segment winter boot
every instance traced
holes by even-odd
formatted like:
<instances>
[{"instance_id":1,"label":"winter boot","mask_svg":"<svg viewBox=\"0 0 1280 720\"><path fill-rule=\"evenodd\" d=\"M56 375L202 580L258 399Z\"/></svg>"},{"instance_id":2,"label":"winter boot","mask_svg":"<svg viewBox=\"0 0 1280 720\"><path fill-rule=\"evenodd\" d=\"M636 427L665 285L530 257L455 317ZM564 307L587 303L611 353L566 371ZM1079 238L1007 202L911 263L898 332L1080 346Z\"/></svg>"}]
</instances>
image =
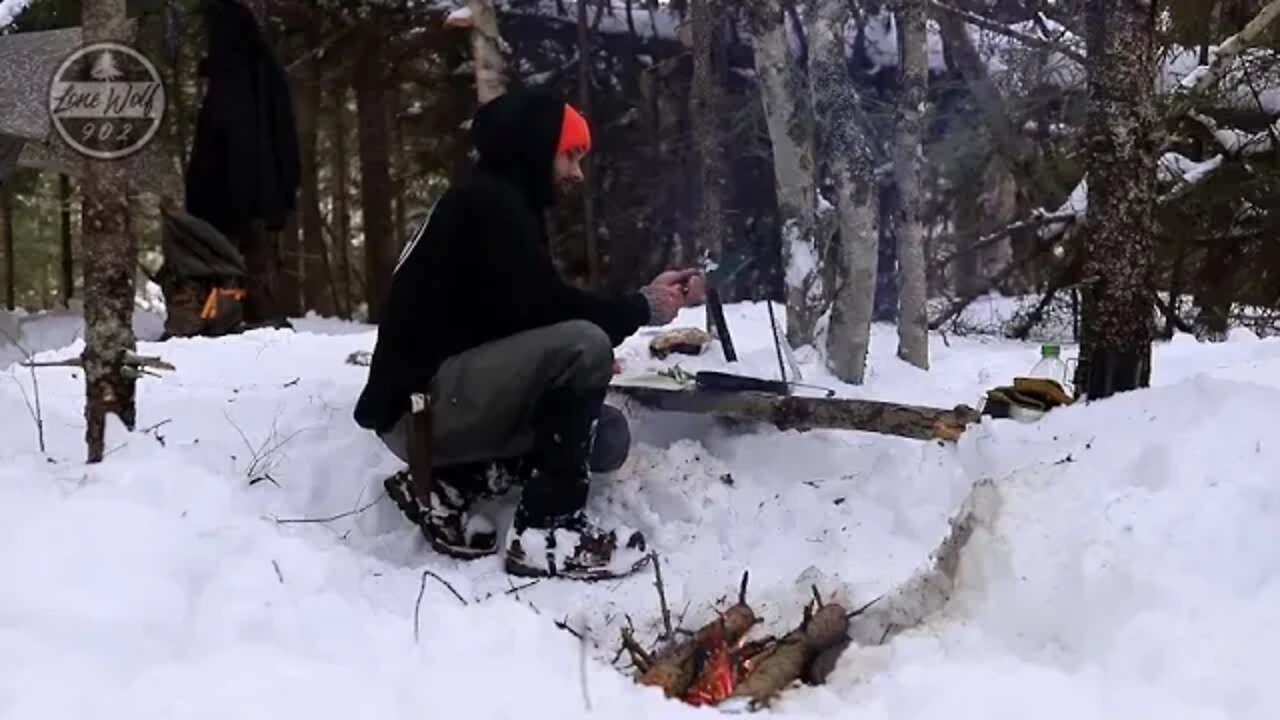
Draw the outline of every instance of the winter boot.
<instances>
[{"instance_id":1,"label":"winter boot","mask_svg":"<svg viewBox=\"0 0 1280 720\"><path fill-rule=\"evenodd\" d=\"M644 535L638 531L630 533L624 547L619 547L617 531L603 529L588 519L582 509L563 516L531 518L522 505L517 511L507 537L505 568L510 575L532 577L556 577L587 581L625 577L644 567L648 560Z\"/></svg>"},{"instance_id":2,"label":"winter boot","mask_svg":"<svg viewBox=\"0 0 1280 720\"><path fill-rule=\"evenodd\" d=\"M503 494L510 488L517 476L519 461L498 461L434 469L432 489L425 502L418 498L410 474L406 471L398 473L384 483L389 495L409 520L419 526L428 541L437 552L460 559L473 559L494 554L497 550L497 533L493 521L470 510L478 498Z\"/></svg>"},{"instance_id":3,"label":"winter boot","mask_svg":"<svg viewBox=\"0 0 1280 720\"><path fill-rule=\"evenodd\" d=\"M590 454L606 391L582 391L556 390L548 394L540 403L535 421L536 446L531 456L522 496L506 540L506 570L513 575L563 577L573 579L594 580L627 575L645 565L645 539L639 532L631 533L621 548L616 532L602 529L588 519L583 511L588 497Z\"/></svg>"}]
</instances>

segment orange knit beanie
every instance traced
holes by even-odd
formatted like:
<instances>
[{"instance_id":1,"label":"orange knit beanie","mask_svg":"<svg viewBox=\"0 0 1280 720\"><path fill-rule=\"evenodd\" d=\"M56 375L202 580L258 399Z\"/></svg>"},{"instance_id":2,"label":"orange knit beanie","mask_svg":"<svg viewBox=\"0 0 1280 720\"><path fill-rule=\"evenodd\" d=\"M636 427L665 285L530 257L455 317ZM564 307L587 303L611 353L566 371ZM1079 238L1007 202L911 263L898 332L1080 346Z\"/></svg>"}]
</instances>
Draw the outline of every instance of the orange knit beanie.
<instances>
[{"instance_id":1,"label":"orange knit beanie","mask_svg":"<svg viewBox=\"0 0 1280 720\"><path fill-rule=\"evenodd\" d=\"M589 151L591 147L591 138L589 126L584 117L574 108L566 102L564 109L561 131L557 152L562 153L574 150Z\"/></svg>"}]
</instances>

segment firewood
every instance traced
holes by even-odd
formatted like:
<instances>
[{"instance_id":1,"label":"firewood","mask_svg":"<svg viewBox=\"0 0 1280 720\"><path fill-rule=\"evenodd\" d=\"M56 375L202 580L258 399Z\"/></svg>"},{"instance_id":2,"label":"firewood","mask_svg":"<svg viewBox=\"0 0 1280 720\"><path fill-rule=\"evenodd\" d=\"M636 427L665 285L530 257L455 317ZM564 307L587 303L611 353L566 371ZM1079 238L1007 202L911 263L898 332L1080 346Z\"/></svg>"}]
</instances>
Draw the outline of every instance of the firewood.
<instances>
[{"instance_id":1,"label":"firewood","mask_svg":"<svg viewBox=\"0 0 1280 720\"><path fill-rule=\"evenodd\" d=\"M772 650L756 659L749 673L739 683L730 697L749 699L753 706L764 705L794 682L803 678L812 661L825 650L839 644L845 639L848 625L845 608L833 603L821 607L810 615L807 608L805 621L776 644Z\"/></svg>"},{"instance_id":2,"label":"firewood","mask_svg":"<svg viewBox=\"0 0 1280 720\"><path fill-rule=\"evenodd\" d=\"M687 693L697 674L700 653L704 655L718 642L735 644L760 621L753 610L743 602L731 607L715 620L699 629L691 639L670 646L667 651L654 657L652 666L640 676L640 684L663 688L667 697L680 697Z\"/></svg>"},{"instance_id":3,"label":"firewood","mask_svg":"<svg viewBox=\"0 0 1280 720\"><path fill-rule=\"evenodd\" d=\"M693 387L670 389L615 382L610 389L627 397L642 406L662 411L702 414L741 420L769 423L782 430L836 429L868 432L924 440L956 441L972 423L982 419L977 411L963 404L949 409L853 398L825 398L801 396L779 396L757 392L709 392Z\"/></svg>"}]
</instances>

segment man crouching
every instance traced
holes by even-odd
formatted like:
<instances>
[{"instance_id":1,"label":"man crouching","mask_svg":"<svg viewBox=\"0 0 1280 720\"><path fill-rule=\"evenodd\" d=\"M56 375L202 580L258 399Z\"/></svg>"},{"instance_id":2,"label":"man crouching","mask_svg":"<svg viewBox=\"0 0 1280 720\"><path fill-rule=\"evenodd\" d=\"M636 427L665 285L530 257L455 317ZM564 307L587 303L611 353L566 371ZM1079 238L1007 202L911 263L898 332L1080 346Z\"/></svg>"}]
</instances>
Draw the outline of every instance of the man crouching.
<instances>
[{"instance_id":1,"label":"man crouching","mask_svg":"<svg viewBox=\"0 0 1280 720\"><path fill-rule=\"evenodd\" d=\"M595 579L629 574L644 561L644 537L634 532L620 548L616 532L599 527L584 514L591 472L615 470L625 460L630 440L624 417L603 403L614 368L614 349L642 326L670 323L680 308L704 302L704 279L694 270L666 271L634 294L610 297L587 293L563 281L552 262L545 224L545 210L583 179L580 162L592 144L587 123L574 108L546 93L515 91L484 104L473 119L472 136L480 156L471 177L454 185L442 196L397 261L367 380L354 412L358 425L376 432L395 455L409 463L409 397L418 392L430 397L431 481L424 498L407 472L387 480L387 491L438 551L460 558L486 557L499 551L494 523L471 511L476 500L524 486L505 544L506 568L511 574Z\"/></svg>"}]
</instances>

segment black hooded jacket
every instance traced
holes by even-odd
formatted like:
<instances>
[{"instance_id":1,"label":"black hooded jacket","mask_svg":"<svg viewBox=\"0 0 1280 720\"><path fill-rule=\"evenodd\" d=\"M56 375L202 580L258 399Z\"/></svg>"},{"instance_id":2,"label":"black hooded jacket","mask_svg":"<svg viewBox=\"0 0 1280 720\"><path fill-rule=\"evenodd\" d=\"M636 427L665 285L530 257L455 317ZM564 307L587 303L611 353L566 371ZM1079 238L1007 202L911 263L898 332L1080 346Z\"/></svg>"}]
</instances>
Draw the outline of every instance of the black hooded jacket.
<instances>
[{"instance_id":1,"label":"black hooded jacket","mask_svg":"<svg viewBox=\"0 0 1280 720\"><path fill-rule=\"evenodd\" d=\"M481 158L468 180L454 185L440 198L423 227L406 246L397 265L373 355L368 380L354 410L359 426L385 433L408 408L409 394L426 389L443 360L469 348L529 329L572 319L591 320L608 334L615 347L650 320L649 304L641 293L609 298L590 294L564 282L553 264L545 224L545 211L554 201L553 163L563 116L564 102L541 92L510 92L484 105L473 118L472 137Z\"/></svg>"}]
</instances>

